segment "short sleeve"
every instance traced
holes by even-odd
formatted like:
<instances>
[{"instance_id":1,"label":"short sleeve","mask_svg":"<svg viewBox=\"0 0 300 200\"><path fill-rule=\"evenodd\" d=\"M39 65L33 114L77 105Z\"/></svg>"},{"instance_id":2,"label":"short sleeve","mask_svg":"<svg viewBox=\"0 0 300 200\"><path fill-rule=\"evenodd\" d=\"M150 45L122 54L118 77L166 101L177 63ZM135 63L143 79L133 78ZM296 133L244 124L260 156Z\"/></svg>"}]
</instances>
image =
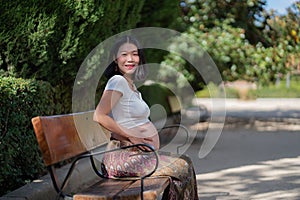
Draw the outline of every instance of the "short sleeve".
<instances>
[{"instance_id":1,"label":"short sleeve","mask_svg":"<svg viewBox=\"0 0 300 200\"><path fill-rule=\"evenodd\" d=\"M127 82L125 78L120 75L116 75L114 76L109 79L105 88L105 90L112 90L121 92L123 95L126 91L126 86Z\"/></svg>"}]
</instances>

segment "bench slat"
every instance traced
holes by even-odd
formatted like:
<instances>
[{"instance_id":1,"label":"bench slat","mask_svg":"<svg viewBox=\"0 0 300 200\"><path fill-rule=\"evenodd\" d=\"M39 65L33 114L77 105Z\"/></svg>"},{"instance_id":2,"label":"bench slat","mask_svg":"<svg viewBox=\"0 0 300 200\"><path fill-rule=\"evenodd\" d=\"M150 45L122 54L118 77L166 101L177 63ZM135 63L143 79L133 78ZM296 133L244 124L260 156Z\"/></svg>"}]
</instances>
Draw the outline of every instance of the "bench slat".
<instances>
[{"instance_id":1,"label":"bench slat","mask_svg":"<svg viewBox=\"0 0 300 200\"><path fill-rule=\"evenodd\" d=\"M149 177L151 178L146 178L144 181L144 191L143 193L144 199L151 200L156 200L163 192L167 187L169 184L169 178L167 177L163 177L155 178ZM141 183L140 181L137 181L131 185L119 194L118 197L119 197L123 200L140 199Z\"/></svg>"},{"instance_id":2,"label":"bench slat","mask_svg":"<svg viewBox=\"0 0 300 200\"><path fill-rule=\"evenodd\" d=\"M95 184L84 191L76 194L73 196L73 200L92 200L90 199L97 200L112 200L116 198L117 194L118 194L131 185L134 181L125 181L110 179L103 179Z\"/></svg>"},{"instance_id":3,"label":"bench slat","mask_svg":"<svg viewBox=\"0 0 300 200\"><path fill-rule=\"evenodd\" d=\"M88 189L73 196L74 200L92 200L90 199L97 200L111 199L132 200L137 200L141 198L140 194L141 190L141 184L140 180L134 182L128 181L120 181L112 180L114 181L107 184L103 184L103 182L99 182ZM169 184L169 177L151 177L144 180L144 199L151 200L151 199L155 200L162 194Z\"/></svg>"}]
</instances>

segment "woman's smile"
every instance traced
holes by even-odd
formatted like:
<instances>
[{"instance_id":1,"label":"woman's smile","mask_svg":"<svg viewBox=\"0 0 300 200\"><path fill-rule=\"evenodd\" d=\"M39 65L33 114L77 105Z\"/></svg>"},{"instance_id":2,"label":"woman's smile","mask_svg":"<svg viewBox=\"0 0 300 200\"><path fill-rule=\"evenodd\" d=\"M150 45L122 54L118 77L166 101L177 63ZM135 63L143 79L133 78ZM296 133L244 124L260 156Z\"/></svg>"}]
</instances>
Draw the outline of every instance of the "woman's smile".
<instances>
[{"instance_id":1,"label":"woman's smile","mask_svg":"<svg viewBox=\"0 0 300 200\"><path fill-rule=\"evenodd\" d=\"M129 65L124 65L130 70L131 70L135 68L135 65L131 64Z\"/></svg>"}]
</instances>

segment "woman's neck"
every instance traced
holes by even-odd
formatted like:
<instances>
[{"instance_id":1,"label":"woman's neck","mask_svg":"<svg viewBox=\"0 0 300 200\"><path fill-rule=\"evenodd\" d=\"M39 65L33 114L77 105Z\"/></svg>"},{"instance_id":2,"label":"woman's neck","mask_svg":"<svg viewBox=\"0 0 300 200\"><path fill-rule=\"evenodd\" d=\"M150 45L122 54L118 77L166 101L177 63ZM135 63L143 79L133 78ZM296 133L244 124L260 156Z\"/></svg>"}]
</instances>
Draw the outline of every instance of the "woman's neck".
<instances>
[{"instance_id":1,"label":"woman's neck","mask_svg":"<svg viewBox=\"0 0 300 200\"><path fill-rule=\"evenodd\" d=\"M127 76L123 75L123 76L127 81L131 89L135 92L137 92L136 88L134 84L134 81L133 81L131 76Z\"/></svg>"},{"instance_id":2,"label":"woman's neck","mask_svg":"<svg viewBox=\"0 0 300 200\"><path fill-rule=\"evenodd\" d=\"M134 83L132 77L129 75L123 75L126 80L127 80L129 84L133 85Z\"/></svg>"}]
</instances>

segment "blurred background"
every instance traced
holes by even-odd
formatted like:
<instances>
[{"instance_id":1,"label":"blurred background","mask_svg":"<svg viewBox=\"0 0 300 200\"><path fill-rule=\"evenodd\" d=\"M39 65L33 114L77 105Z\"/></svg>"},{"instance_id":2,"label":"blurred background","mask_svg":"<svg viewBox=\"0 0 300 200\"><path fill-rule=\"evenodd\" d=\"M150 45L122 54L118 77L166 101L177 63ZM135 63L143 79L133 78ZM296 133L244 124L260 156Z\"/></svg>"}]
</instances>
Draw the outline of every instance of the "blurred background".
<instances>
[{"instance_id":1,"label":"blurred background","mask_svg":"<svg viewBox=\"0 0 300 200\"><path fill-rule=\"evenodd\" d=\"M78 69L90 51L107 38L126 30L143 27L161 27L175 30L193 39L210 55L220 72L223 82L217 82L205 83L202 76L185 60L168 52L156 50L146 50L147 62L152 63L159 63L160 67L155 70L162 76L161 88L165 88L164 83L168 83L167 87L173 87L183 89L187 87L180 77L173 82L174 69L186 78L196 92L195 97L206 99L217 96L220 85L225 88L226 98L248 102L263 98L300 98L300 28L300 1L294 0L247 0L243 1L225 0L166 0L162 1L154 0L105 0L101 1L95 0L31 0L25 1L19 0L9 1L1 0L0 7L0 162L0 195L3 195L39 177L45 173L30 121L33 116L68 113L72 112L72 90ZM99 100L105 79L100 79L97 96L95 102ZM172 44L178 48L185 40L180 38ZM183 51L193 54L193 50L187 47ZM143 95L147 101L151 102L151 96ZM167 96L169 91L164 91L161 96ZM215 88L214 93L207 88ZM161 105L165 103L163 98Z\"/></svg>"}]
</instances>

